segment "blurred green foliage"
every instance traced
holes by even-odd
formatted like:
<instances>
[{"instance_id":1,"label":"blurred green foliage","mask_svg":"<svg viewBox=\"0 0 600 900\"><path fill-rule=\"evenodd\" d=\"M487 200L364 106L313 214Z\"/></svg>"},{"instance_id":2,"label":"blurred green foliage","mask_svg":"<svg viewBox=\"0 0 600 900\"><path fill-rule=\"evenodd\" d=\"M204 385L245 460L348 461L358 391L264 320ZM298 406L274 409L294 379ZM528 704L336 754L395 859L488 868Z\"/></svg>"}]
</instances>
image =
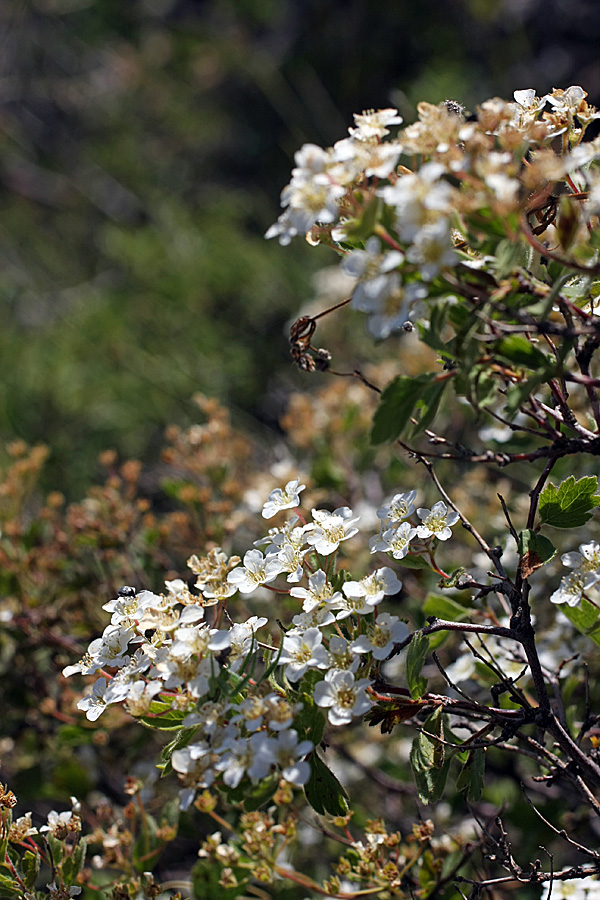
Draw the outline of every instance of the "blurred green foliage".
<instances>
[{"instance_id":1,"label":"blurred green foliage","mask_svg":"<svg viewBox=\"0 0 600 900\"><path fill-rule=\"evenodd\" d=\"M507 94L532 82L543 92L561 68L575 79L583 66L593 93L595 70L587 52L597 28L585 18L585 3L570 11L570 28L549 64L544 56L565 17L557 0L542 26L536 18L537 0L518 8L509 1L399 4L395 0L282 3L271 0L142 0L136 4L101 0L6 0L0 11L3 56L0 65L0 180L3 212L0 228L0 438L48 442L52 452L43 483L75 498L96 476L96 454L107 446L152 459L165 424L190 421L190 395L199 388L272 425L282 410L273 408L273 385L283 367L289 380L284 326L309 293L308 275L325 257L298 244L290 255L263 241L262 234L277 214L278 194L288 177L291 156L303 140L331 143L343 135L353 112L369 106L397 105L408 119L418 97L435 102L451 95L470 105L495 92ZM578 21L588 29L576 39Z\"/></svg>"}]
</instances>

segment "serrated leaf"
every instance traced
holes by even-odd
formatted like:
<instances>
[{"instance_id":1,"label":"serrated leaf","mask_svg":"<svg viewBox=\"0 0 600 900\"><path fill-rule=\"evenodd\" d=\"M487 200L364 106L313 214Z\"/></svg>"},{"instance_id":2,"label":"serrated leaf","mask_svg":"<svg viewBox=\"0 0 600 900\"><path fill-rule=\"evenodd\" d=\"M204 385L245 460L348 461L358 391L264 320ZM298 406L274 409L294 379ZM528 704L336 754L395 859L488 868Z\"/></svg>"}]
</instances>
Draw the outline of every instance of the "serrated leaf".
<instances>
[{"instance_id":1,"label":"serrated leaf","mask_svg":"<svg viewBox=\"0 0 600 900\"><path fill-rule=\"evenodd\" d=\"M427 688L427 679L420 675L429 646L429 638L418 631L413 637L408 647L406 663L406 672L407 684L412 698L418 700L425 692Z\"/></svg>"},{"instance_id":2,"label":"serrated leaf","mask_svg":"<svg viewBox=\"0 0 600 900\"><path fill-rule=\"evenodd\" d=\"M187 714L185 711L173 709L170 709L163 714L152 715L152 714L140 717L137 720L148 727L160 730L181 730L183 721Z\"/></svg>"},{"instance_id":3,"label":"serrated leaf","mask_svg":"<svg viewBox=\"0 0 600 900\"><path fill-rule=\"evenodd\" d=\"M560 605L560 610L575 626L579 631L600 646L600 620L598 610L594 605L583 597L577 606L571 607L566 604Z\"/></svg>"},{"instance_id":4,"label":"serrated leaf","mask_svg":"<svg viewBox=\"0 0 600 900\"><path fill-rule=\"evenodd\" d=\"M590 520L593 509L600 504L600 497L596 493L598 489L598 482L596 476L586 476L576 481L573 475L559 485L558 489L550 482L542 492L539 501L539 513L541 521L545 524L558 528L571 528L578 527Z\"/></svg>"},{"instance_id":5,"label":"serrated leaf","mask_svg":"<svg viewBox=\"0 0 600 900\"><path fill-rule=\"evenodd\" d=\"M552 559L556 554L556 548L547 538L532 530L526 529L519 533L518 547L518 551L521 558L521 573L523 578L527 578L537 569Z\"/></svg>"},{"instance_id":6,"label":"serrated leaf","mask_svg":"<svg viewBox=\"0 0 600 900\"><path fill-rule=\"evenodd\" d=\"M371 443L376 444L393 441L400 436L412 416L416 404L425 390L431 383L433 375L421 375L416 377L406 376L400 376L393 380L382 392L379 405L374 415L371 433Z\"/></svg>"},{"instance_id":7,"label":"serrated leaf","mask_svg":"<svg viewBox=\"0 0 600 900\"><path fill-rule=\"evenodd\" d=\"M307 801L316 812L322 815L328 813L333 816L345 816L349 807L349 802L346 792L338 780L315 751L308 758L311 769L311 775L304 789Z\"/></svg>"}]
</instances>

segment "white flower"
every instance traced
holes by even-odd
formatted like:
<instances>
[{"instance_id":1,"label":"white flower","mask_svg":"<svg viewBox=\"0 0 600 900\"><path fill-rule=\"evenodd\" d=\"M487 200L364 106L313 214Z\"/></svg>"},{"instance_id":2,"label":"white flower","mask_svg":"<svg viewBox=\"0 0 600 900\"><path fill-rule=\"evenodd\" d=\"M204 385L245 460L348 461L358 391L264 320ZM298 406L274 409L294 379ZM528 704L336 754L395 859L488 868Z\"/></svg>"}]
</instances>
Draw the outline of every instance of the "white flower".
<instances>
[{"instance_id":1,"label":"white flower","mask_svg":"<svg viewBox=\"0 0 600 900\"><path fill-rule=\"evenodd\" d=\"M319 569L309 577L308 588L295 587L290 590L290 595L296 597L303 599L303 612L311 612L315 609L339 600L341 596L339 592L334 592L331 584L330 584L324 571Z\"/></svg>"},{"instance_id":2,"label":"white flower","mask_svg":"<svg viewBox=\"0 0 600 900\"><path fill-rule=\"evenodd\" d=\"M92 692L77 703L77 708L86 712L86 718L90 721L96 721L108 705L105 695L107 688L107 679L103 677L96 681L92 687Z\"/></svg>"},{"instance_id":3,"label":"white flower","mask_svg":"<svg viewBox=\"0 0 600 900\"><path fill-rule=\"evenodd\" d=\"M374 138L381 138L390 133L386 126L389 125L401 124L403 120L396 109L390 108L376 110L366 110L359 114L354 114L354 120L357 127L353 129L349 128L349 132L356 140L370 140Z\"/></svg>"},{"instance_id":4,"label":"white flower","mask_svg":"<svg viewBox=\"0 0 600 900\"><path fill-rule=\"evenodd\" d=\"M245 774L255 783L266 777L272 765L276 760L272 745L274 741L263 732L253 733L248 739L238 738L228 741L223 756L215 763L215 770L223 772L223 780L226 785L233 788L237 787Z\"/></svg>"},{"instance_id":5,"label":"white flower","mask_svg":"<svg viewBox=\"0 0 600 900\"><path fill-rule=\"evenodd\" d=\"M417 527L417 535L421 538L427 538L431 536L435 536L440 540L447 540L452 536L451 527L459 521L459 514L448 509L443 501L439 501L430 509L421 508L417 510L418 516L422 520L422 524Z\"/></svg>"},{"instance_id":6,"label":"white flower","mask_svg":"<svg viewBox=\"0 0 600 900\"><path fill-rule=\"evenodd\" d=\"M235 623L229 631L230 651L227 658L227 664L233 671L237 671L250 651L255 641L254 634L256 630L267 623L267 618L252 616L243 623Z\"/></svg>"},{"instance_id":7,"label":"white flower","mask_svg":"<svg viewBox=\"0 0 600 900\"><path fill-rule=\"evenodd\" d=\"M360 597L370 606L374 606L380 603L385 595L394 595L400 591L402 583L387 565L366 576L360 582L352 581L346 582L343 586L343 591L348 598L356 599Z\"/></svg>"},{"instance_id":8,"label":"white flower","mask_svg":"<svg viewBox=\"0 0 600 900\"><path fill-rule=\"evenodd\" d=\"M126 702L127 711L134 717L140 717L148 714L153 698L163 689L162 683L158 681L145 682L141 679L131 685L128 692Z\"/></svg>"},{"instance_id":9,"label":"white flower","mask_svg":"<svg viewBox=\"0 0 600 900\"><path fill-rule=\"evenodd\" d=\"M352 251L342 260L341 267L344 274L357 278L359 282L353 293L351 304L353 308L364 311L370 311L373 306L386 291L391 274L404 260L404 254L398 251L393 250L382 252L380 240L376 237L370 237L366 242L364 250L358 249Z\"/></svg>"},{"instance_id":10,"label":"white flower","mask_svg":"<svg viewBox=\"0 0 600 900\"><path fill-rule=\"evenodd\" d=\"M408 522L404 522L396 528L388 529L370 539L369 544L372 553L379 551L391 553L394 558L399 560L403 558L408 554L411 540L417 535L417 528L413 527Z\"/></svg>"},{"instance_id":11,"label":"white flower","mask_svg":"<svg viewBox=\"0 0 600 900\"><path fill-rule=\"evenodd\" d=\"M274 556L265 557L261 551L255 549L247 552L243 560L244 565L231 570L227 577L228 582L233 585L242 593L251 593L257 588L274 580L282 570L281 562Z\"/></svg>"},{"instance_id":12,"label":"white flower","mask_svg":"<svg viewBox=\"0 0 600 900\"><path fill-rule=\"evenodd\" d=\"M275 757L275 761L281 770L282 778L289 783L299 786L305 785L310 776L310 765L302 758L314 749L313 742L306 740L298 742L298 733L293 729L289 729L278 734L277 738L271 740L271 749Z\"/></svg>"},{"instance_id":13,"label":"white flower","mask_svg":"<svg viewBox=\"0 0 600 900\"><path fill-rule=\"evenodd\" d=\"M360 664L359 656L353 653L350 648L348 641L344 638L334 634L330 639L329 644L329 651L330 669L343 671L348 670L355 673Z\"/></svg>"},{"instance_id":14,"label":"white flower","mask_svg":"<svg viewBox=\"0 0 600 900\"><path fill-rule=\"evenodd\" d=\"M47 819L47 823L39 828L40 833L50 832L56 837L61 833L68 832L73 833L81 831L81 822L78 817L71 811L64 811L59 813L52 809L48 814Z\"/></svg>"},{"instance_id":15,"label":"white flower","mask_svg":"<svg viewBox=\"0 0 600 900\"><path fill-rule=\"evenodd\" d=\"M555 604L561 604L565 603L572 607L576 606L582 598L583 594L600 580L600 576L591 572L586 573L579 568L563 578L559 587L550 597L550 601Z\"/></svg>"},{"instance_id":16,"label":"white flower","mask_svg":"<svg viewBox=\"0 0 600 900\"><path fill-rule=\"evenodd\" d=\"M411 262L419 264L421 276L424 280L429 281L435 278L444 266L454 266L458 264L459 258L453 246L450 224L445 219L441 218L434 223L424 225L415 236L412 244L407 253L407 259Z\"/></svg>"},{"instance_id":17,"label":"white flower","mask_svg":"<svg viewBox=\"0 0 600 900\"><path fill-rule=\"evenodd\" d=\"M326 556L337 550L341 542L350 538L358 532L358 528L353 527L359 518L352 518L353 514L349 507L336 508L333 513L323 510L311 510L314 522L307 525L307 542L314 546L315 551Z\"/></svg>"},{"instance_id":18,"label":"white flower","mask_svg":"<svg viewBox=\"0 0 600 900\"><path fill-rule=\"evenodd\" d=\"M418 491L414 490L407 492L399 493L395 494L390 503L381 507L377 511L377 516L387 523L399 523L410 516L414 512L415 508L414 502Z\"/></svg>"},{"instance_id":19,"label":"white flower","mask_svg":"<svg viewBox=\"0 0 600 900\"><path fill-rule=\"evenodd\" d=\"M317 683L314 690L314 698L317 705L322 707L329 708L328 717L331 724L336 725L348 724L354 715L363 715L371 706L371 701L366 693L366 689L371 683L369 679L354 680L354 675L349 671L330 670L326 673L324 681Z\"/></svg>"},{"instance_id":20,"label":"white flower","mask_svg":"<svg viewBox=\"0 0 600 900\"><path fill-rule=\"evenodd\" d=\"M283 639L283 648L279 658L279 664L287 666L286 675L289 680L294 682L300 680L309 668L329 668L329 656L326 649L322 644L323 635L316 626L308 629L303 633L287 633Z\"/></svg>"},{"instance_id":21,"label":"white flower","mask_svg":"<svg viewBox=\"0 0 600 900\"><path fill-rule=\"evenodd\" d=\"M581 567L584 572L598 572L600 569L600 546L595 540L587 544L581 544L579 547L579 552L575 551L561 555L561 560L564 565L571 568L577 568Z\"/></svg>"},{"instance_id":22,"label":"white flower","mask_svg":"<svg viewBox=\"0 0 600 900\"><path fill-rule=\"evenodd\" d=\"M425 225L441 221L446 228L445 219L439 216L449 215L452 208L454 190L448 182L440 180L446 169L438 162L428 162L419 169L418 173L403 175L392 185L383 187L378 193L390 207L394 207L397 218L396 224L403 241L413 241Z\"/></svg>"},{"instance_id":23,"label":"white flower","mask_svg":"<svg viewBox=\"0 0 600 900\"><path fill-rule=\"evenodd\" d=\"M367 626L367 632L352 642L349 649L358 654L372 652L374 658L380 660L386 659L395 644L403 641L409 634L408 626L396 616L385 613L378 616L375 624Z\"/></svg>"},{"instance_id":24,"label":"white flower","mask_svg":"<svg viewBox=\"0 0 600 900\"><path fill-rule=\"evenodd\" d=\"M562 881L555 880L552 885L552 900L600 900L600 883L595 876L588 876L580 879L570 879Z\"/></svg>"},{"instance_id":25,"label":"white flower","mask_svg":"<svg viewBox=\"0 0 600 900\"><path fill-rule=\"evenodd\" d=\"M307 628L316 627L322 628L334 622L335 618L333 614L329 609L317 607L308 613L304 612L297 614L291 619L294 627L288 634L296 632L304 632Z\"/></svg>"},{"instance_id":26,"label":"white flower","mask_svg":"<svg viewBox=\"0 0 600 900\"><path fill-rule=\"evenodd\" d=\"M596 541L592 541L587 544L581 544L578 551L573 551L562 555L561 560L564 565L575 570L562 578L559 588L550 597L551 602L557 604L567 603L571 608L577 605L586 591L600 581L600 546Z\"/></svg>"},{"instance_id":27,"label":"white flower","mask_svg":"<svg viewBox=\"0 0 600 900\"><path fill-rule=\"evenodd\" d=\"M279 511L297 507L300 501L299 494L307 486L299 484L299 478L287 483L284 489L277 488L270 492L268 499L263 506L262 515L266 520L276 515Z\"/></svg>"}]
</instances>

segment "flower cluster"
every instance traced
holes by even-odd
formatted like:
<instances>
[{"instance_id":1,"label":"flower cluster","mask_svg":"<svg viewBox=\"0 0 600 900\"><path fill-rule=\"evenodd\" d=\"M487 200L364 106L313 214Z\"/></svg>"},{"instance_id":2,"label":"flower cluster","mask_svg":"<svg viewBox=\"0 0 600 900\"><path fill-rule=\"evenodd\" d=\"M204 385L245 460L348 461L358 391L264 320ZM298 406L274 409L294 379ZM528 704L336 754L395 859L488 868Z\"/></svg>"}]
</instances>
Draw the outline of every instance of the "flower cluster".
<instances>
[{"instance_id":1,"label":"flower cluster","mask_svg":"<svg viewBox=\"0 0 600 900\"><path fill-rule=\"evenodd\" d=\"M589 164L600 159L600 139L581 144L586 128L600 113L586 102L586 92L577 85L563 90L557 89L540 98L531 89L515 91L512 102L494 98L484 102L468 120L460 104L448 102L435 106L425 102L418 105L419 120L390 137L389 126L402 124L395 108L355 114L355 127L349 129L350 136L325 149L307 143L296 153L291 182L280 195L284 212L265 235L287 245L295 235L305 233L311 243L329 243L340 253L342 272L356 279L351 306L368 314L367 327L374 337L383 340L420 312L436 277L458 265L481 266L483 257L464 250L473 215L481 222L481 209L501 218L510 234L518 215L541 215L549 182L564 182L564 191L575 198L573 203L565 195L561 209L569 228L552 228L547 237L578 254L587 243L587 224L600 213L600 169ZM419 168L411 170L415 158L424 160ZM561 135L560 152L551 142ZM535 233L544 232L545 222Z\"/></svg>"},{"instance_id":2,"label":"flower cluster","mask_svg":"<svg viewBox=\"0 0 600 900\"><path fill-rule=\"evenodd\" d=\"M302 723L303 692L312 688L314 706L334 726L343 726L370 709L371 668L387 658L409 635L408 626L396 616L378 609L385 597L399 594L403 584L389 565L378 568L356 581L335 571L338 548L357 534L359 518L346 506L334 510L314 509L308 522L296 512L284 523L269 530L243 557L228 558L220 548L214 548L206 558L191 557L188 564L197 577L195 593L180 579L168 582L162 595L125 586L105 607L112 620L79 663L66 667L64 675L102 673L78 705L93 722L112 704L123 704L130 714L151 724L167 720L193 731L184 746L173 748L170 761L182 784L181 804L188 807L198 790L214 786L235 790L244 780L250 784L281 779L296 787L307 784L314 745ZM381 536L372 546L394 556L395 534L406 527L418 541L413 553L429 550L433 538L445 541L458 517L442 503L416 511L420 524L405 521L414 515L416 492L398 493L380 510ZM279 642L258 636L268 623L266 616L253 616L234 624L225 608L233 594L251 595L261 588L301 602L301 610L292 616ZM263 508L263 516L269 519L281 511L297 507L302 486L297 479L272 492ZM219 628L225 615L231 624ZM285 615L283 605L276 617Z\"/></svg>"}]
</instances>

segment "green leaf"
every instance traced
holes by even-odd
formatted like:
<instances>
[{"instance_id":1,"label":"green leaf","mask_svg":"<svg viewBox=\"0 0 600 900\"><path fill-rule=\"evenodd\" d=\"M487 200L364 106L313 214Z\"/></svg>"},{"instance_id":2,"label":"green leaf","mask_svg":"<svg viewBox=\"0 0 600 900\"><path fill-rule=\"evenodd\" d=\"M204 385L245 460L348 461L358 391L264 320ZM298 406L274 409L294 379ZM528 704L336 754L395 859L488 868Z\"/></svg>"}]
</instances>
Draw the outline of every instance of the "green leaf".
<instances>
[{"instance_id":1,"label":"green leaf","mask_svg":"<svg viewBox=\"0 0 600 900\"><path fill-rule=\"evenodd\" d=\"M345 234L351 243L362 242L366 242L373 234L383 205L381 198L375 197L365 208L360 216L345 223Z\"/></svg>"},{"instance_id":2,"label":"green leaf","mask_svg":"<svg viewBox=\"0 0 600 900\"><path fill-rule=\"evenodd\" d=\"M410 420L417 402L431 382L434 376L430 374L413 377L409 376L400 376L394 379L382 392L379 405L374 415L371 433L371 443L376 444L393 441L399 437Z\"/></svg>"},{"instance_id":3,"label":"green leaf","mask_svg":"<svg viewBox=\"0 0 600 900\"><path fill-rule=\"evenodd\" d=\"M468 615L468 610L463 607L450 598L436 595L430 595L423 606L423 610L426 615L450 621L463 621Z\"/></svg>"},{"instance_id":4,"label":"green leaf","mask_svg":"<svg viewBox=\"0 0 600 900\"><path fill-rule=\"evenodd\" d=\"M161 702L153 702L150 707L149 714L138 718L137 720L148 727L160 730L181 730L183 720L186 716L188 712L171 708L170 704L165 704Z\"/></svg>"},{"instance_id":5,"label":"green leaf","mask_svg":"<svg viewBox=\"0 0 600 900\"><path fill-rule=\"evenodd\" d=\"M579 603L576 607L571 607L566 604L560 605L560 610L575 626L579 631L600 646L600 621L598 609L594 605L584 598Z\"/></svg>"},{"instance_id":6,"label":"green leaf","mask_svg":"<svg viewBox=\"0 0 600 900\"><path fill-rule=\"evenodd\" d=\"M556 554L556 549L549 539L532 530L527 529L520 532L518 542L518 551L521 558L521 573L524 578L528 577L537 569L552 559Z\"/></svg>"},{"instance_id":7,"label":"green leaf","mask_svg":"<svg viewBox=\"0 0 600 900\"><path fill-rule=\"evenodd\" d=\"M467 759L457 779L457 790L465 792L465 797L468 802L477 802L481 797L484 784L485 762L485 753L482 747L470 751Z\"/></svg>"},{"instance_id":8,"label":"green leaf","mask_svg":"<svg viewBox=\"0 0 600 900\"><path fill-rule=\"evenodd\" d=\"M248 812L255 811L271 800L277 789L279 783L279 779L277 775L265 778L257 784L252 784L247 777L235 788L228 787L227 785L223 785L223 789L226 794L228 801L235 806L243 804L244 809Z\"/></svg>"},{"instance_id":9,"label":"green leaf","mask_svg":"<svg viewBox=\"0 0 600 900\"><path fill-rule=\"evenodd\" d=\"M528 338L520 334L514 334L502 339L495 346L495 351L497 354L515 365L527 367L534 370L546 370L550 363L549 358L536 347L531 342Z\"/></svg>"},{"instance_id":10,"label":"green leaf","mask_svg":"<svg viewBox=\"0 0 600 900\"><path fill-rule=\"evenodd\" d=\"M308 758L311 768L311 775L304 789L307 801L316 812L322 815L328 813L333 816L345 816L349 807L347 794L338 780L315 751Z\"/></svg>"},{"instance_id":11,"label":"green leaf","mask_svg":"<svg viewBox=\"0 0 600 900\"><path fill-rule=\"evenodd\" d=\"M586 523L591 517L591 511L600 504L600 496L597 495L598 483L596 476L586 476L576 481L574 476L570 476L557 488L550 482L542 492L539 501L539 513L542 523L557 528L571 528L578 527Z\"/></svg>"},{"instance_id":12,"label":"green leaf","mask_svg":"<svg viewBox=\"0 0 600 900\"><path fill-rule=\"evenodd\" d=\"M434 382L425 389L417 404L418 420L411 433L411 437L416 437L432 424L436 416L445 390L449 383L447 378L441 381Z\"/></svg>"},{"instance_id":13,"label":"green leaf","mask_svg":"<svg viewBox=\"0 0 600 900\"><path fill-rule=\"evenodd\" d=\"M408 554L408 555L396 561L398 565L413 569L426 569L431 570L431 564L426 559L419 555L415 554Z\"/></svg>"},{"instance_id":14,"label":"green leaf","mask_svg":"<svg viewBox=\"0 0 600 900\"><path fill-rule=\"evenodd\" d=\"M303 708L299 711L294 720L293 726L297 733L299 740L311 740L316 748L322 740L326 722L325 716L319 707L316 706L308 695L303 695Z\"/></svg>"},{"instance_id":15,"label":"green leaf","mask_svg":"<svg viewBox=\"0 0 600 900\"><path fill-rule=\"evenodd\" d=\"M132 861L135 867L138 872L151 871L155 863L162 852L164 844L157 836L158 828L156 821L147 811L142 821L142 830L139 836L135 842L132 849Z\"/></svg>"},{"instance_id":16,"label":"green leaf","mask_svg":"<svg viewBox=\"0 0 600 900\"><path fill-rule=\"evenodd\" d=\"M434 738L443 738L444 734L443 717L441 709L437 709L425 722L423 728L427 734L421 732L414 738L410 753L410 761L420 799L425 804L437 801L442 796L449 769L451 756L445 753L445 746Z\"/></svg>"},{"instance_id":17,"label":"green leaf","mask_svg":"<svg viewBox=\"0 0 600 900\"><path fill-rule=\"evenodd\" d=\"M0 890L7 891L10 893L4 895L13 898L22 896L19 883L16 880L9 876L4 875L0 873Z\"/></svg>"},{"instance_id":18,"label":"green leaf","mask_svg":"<svg viewBox=\"0 0 600 900\"><path fill-rule=\"evenodd\" d=\"M496 249L494 262L492 263L492 267L498 278L504 278L513 272L517 267L528 267L528 247L519 242L514 242L504 239L499 242Z\"/></svg>"},{"instance_id":19,"label":"green leaf","mask_svg":"<svg viewBox=\"0 0 600 900\"><path fill-rule=\"evenodd\" d=\"M35 852L28 850L24 853L21 863L25 885L28 890L31 891L35 884L40 868L41 859L39 851L36 848Z\"/></svg>"},{"instance_id":20,"label":"green leaf","mask_svg":"<svg viewBox=\"0 0 600 900\"><path fill-rule=\"evenodd\" d=\"M408 688L413 699L419 699L425 693L427 686L427 679L420 675L429 646L429 638L418 631L413 637L408 647L406 663L406 675Z\"/></svg>"},{"instance_id":21,"label":"green leaf","mask_svg":"<svg viewBox=\"0 0 600 900\"><path fill-rule=\"evenodd\" d=\"M211 859L201 859L194 866L191 873L194 896L195 900L234 900L246 894L245 888L250 880L250 876L245 869L239 866L232 867L232 875L235 879L236 884L226 887L220 883L222 868Z\"/></svg>"}]
</instances>

